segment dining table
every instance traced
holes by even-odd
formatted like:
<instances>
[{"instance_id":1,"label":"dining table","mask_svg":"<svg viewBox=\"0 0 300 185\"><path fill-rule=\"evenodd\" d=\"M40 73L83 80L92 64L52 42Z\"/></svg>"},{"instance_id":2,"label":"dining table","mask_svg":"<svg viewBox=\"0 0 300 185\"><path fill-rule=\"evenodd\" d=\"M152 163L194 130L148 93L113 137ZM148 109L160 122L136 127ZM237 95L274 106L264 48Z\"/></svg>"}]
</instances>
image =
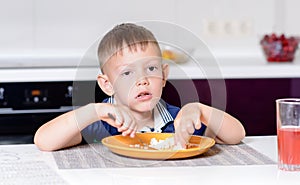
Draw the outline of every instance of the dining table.
<instances>
[{"instance_id":1,"label":"dining table","mask_svg":"<svg viewBox=\"0 0 300 185\"><path fill-rule=\"evenodd\" d=\"M166 185L168 184L177 185L188 184L186 185L221 184L240 185L244 184L259 185L284 185L293 183L300 184L300 172L292 172L279 170L277 164L277 137L274 135L270 136L246 136L239 145L228 145L216 144L206 152L197 156L184 159L160 160L138 159L120 155L114 153L100 143L80 145L52 152L41 151L33 144L0 145L0 184L75 184L99 184L112 185L137 184Z\"/></svg>"}]
</instances>

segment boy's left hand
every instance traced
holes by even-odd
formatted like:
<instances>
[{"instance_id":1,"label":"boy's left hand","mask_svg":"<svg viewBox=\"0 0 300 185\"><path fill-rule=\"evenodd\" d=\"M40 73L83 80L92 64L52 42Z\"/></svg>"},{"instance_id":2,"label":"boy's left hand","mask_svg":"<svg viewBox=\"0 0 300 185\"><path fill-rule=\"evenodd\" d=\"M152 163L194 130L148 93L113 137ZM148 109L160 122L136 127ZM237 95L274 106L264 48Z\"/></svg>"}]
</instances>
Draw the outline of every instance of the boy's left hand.
<instances>
[{"instance_id":1,"label":"boy's left hand","mask_svg":"<svg viewBox=\"0 0 300 185\"><path fill-rule=\"evenodd\" d=\"M175 140L176 144L180 144L184 148L188 142L189 142L190 136L194 133L195 129L200 129L201 127L201 119L200 121L201 112L199 103L189 103L182 107L175 119L174 121L175 133Z\"/></svg>"}]
</instances>

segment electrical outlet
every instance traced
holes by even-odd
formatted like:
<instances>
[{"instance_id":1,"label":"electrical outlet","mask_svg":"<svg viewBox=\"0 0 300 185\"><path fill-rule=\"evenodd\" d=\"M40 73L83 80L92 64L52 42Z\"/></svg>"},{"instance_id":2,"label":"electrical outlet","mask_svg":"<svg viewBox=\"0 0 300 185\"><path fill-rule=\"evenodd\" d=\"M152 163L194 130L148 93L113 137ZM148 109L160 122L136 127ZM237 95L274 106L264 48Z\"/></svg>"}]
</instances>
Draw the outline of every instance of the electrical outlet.
<instances>
[{"instance_id":1,"label":"electrical outlet","mask_svg":"<svg viewBox=\"0 0 300 185\"><path fill-rule=\"evenodd\" d=\"M211 36L216 35L220 35L219 30L220 32L220 24L218 20L212 20L204 19L203 22L203 31L204 35Z\"/></svg>"},{"instance_id":2,"label":"electrical outlet","mask_svg":"<svg viewBox=\"0 0 300 185\"><path fill-rule=\"evenodd\" d=\"M253 32L253 25L252 21L248 20L220 20L207 19L203 20L203 32L205 36L222 37L243 37L250 36Z\"/></svg>"},{"instance_id":3,"label":"electrical outlet","mask_svg":"<svg viewBox=\"0 0 300 185\"><path fill-rule=\"evenodd\" d=\"M254 33L253 26L253 22L249 20L243 20L245 21L241 21L239 27L240 25L239 30L240 28L240 34L244 35L248 35L249 36Z\"/></svg>"}]
</instances>

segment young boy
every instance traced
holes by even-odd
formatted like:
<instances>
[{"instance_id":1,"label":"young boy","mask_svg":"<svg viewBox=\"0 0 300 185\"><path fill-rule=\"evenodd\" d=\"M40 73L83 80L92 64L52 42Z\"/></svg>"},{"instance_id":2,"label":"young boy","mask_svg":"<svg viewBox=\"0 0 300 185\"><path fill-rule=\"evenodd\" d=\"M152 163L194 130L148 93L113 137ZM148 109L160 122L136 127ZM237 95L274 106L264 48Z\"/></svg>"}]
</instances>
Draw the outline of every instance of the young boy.
<instances>
[{"instance_id":1,"label":"young boy","mask_svg":"<svg viewBox=\"0 0 300 185\"><path fill-rule=\"evenodd\" d=\"M128 135L135 137L135 132L175 132L175 141L183 146L189 139L191 134L202 135L214 138L218 143L233 144L239 143L245 137L245 131L241 123L235 118L224 112L198 102L187 104L180 109L164 102L161 98L162 91L167 79L169 68L168 64L162 64L161 52L157 41L151 32L143 27L129 23L125 23L117 26L107 33L101 41L98 49L98 55L102 74L98 76L97 80L99 85L103 92L111 97L100 103L91 103L78 109L65 113L41 126L35 134L34 143L42 150L51 151L79 144L83 139L88 142L99 141L104 137L117 134Z\"/></svg>"}]
</instances>

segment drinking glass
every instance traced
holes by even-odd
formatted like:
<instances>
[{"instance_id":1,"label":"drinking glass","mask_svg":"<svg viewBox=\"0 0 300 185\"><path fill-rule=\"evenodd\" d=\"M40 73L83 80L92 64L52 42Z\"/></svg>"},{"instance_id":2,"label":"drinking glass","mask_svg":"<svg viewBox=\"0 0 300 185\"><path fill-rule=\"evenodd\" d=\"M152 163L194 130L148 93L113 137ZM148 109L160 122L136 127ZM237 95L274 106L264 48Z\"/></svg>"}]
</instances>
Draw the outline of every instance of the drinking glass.
<instances>
[{"instance_id":1,"label":"drinking glass","mask_svg":"<svg viewBox=\"0 0 300 185\"><path fill-rule=\"evenodd\" d=\"M276 105L277 127L277 131L278 153L278 165L279 169L287 171L300 171L300 98L288 98L284 99L280 99L276 100Z\"/></svg>"}]
</instances>

